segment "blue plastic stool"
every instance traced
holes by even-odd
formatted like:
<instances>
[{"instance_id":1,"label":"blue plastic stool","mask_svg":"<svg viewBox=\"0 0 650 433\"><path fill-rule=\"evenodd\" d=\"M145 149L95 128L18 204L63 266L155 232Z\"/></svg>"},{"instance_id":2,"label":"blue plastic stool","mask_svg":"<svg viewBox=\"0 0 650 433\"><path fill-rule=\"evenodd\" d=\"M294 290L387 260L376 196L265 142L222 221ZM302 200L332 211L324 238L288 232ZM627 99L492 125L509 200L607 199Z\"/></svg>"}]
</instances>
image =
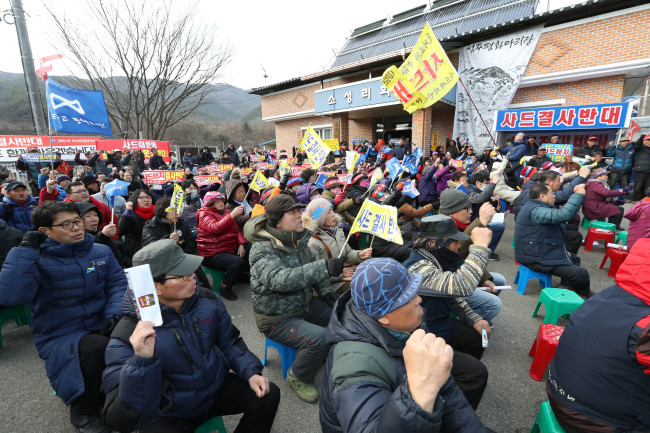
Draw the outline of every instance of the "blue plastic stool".
<instances>
[{"instance_id":1,"label":"blue plastic stool","mask_svg":"<svg viewBox=\"0 0 650 433\"><path fill-rule=\"evenodd\" d=\"M506 211L507 210L508 202L506 200L500 199L502 200L499 200L501 207L501 211L502 213Z\"/></svg>"},{"instance_id":2,"label":"blue plastic stool","mask_svg":"<svg viewBox=\"0 0 650 433\"><path fill-rule=\"evenodd\" d=\"M266 337L265 342L265 354L263 362L262 360L262 365L265 366L267 361L267 356L268 348L271 347L275 348L279 353L281 357L282 363L282 368L283 378L286 379L287 372L293 363L296 357L297 349L290 347L274 341Z\"/></svg>"},{"instance_id":3,"label":"blue plastic stool","mask_svg":"<svg viewBox=\"0 0 650 433\"><path fill-rule=\"evenodd\" d=\"M535 278L539 279L539 284L544 288L552 286L552 275L534 271L521 264L520 264L515 278L513 283L517 284L517 293L523 295L525 292L527 285L530 280Z\"/></svg>"}]
</instances>

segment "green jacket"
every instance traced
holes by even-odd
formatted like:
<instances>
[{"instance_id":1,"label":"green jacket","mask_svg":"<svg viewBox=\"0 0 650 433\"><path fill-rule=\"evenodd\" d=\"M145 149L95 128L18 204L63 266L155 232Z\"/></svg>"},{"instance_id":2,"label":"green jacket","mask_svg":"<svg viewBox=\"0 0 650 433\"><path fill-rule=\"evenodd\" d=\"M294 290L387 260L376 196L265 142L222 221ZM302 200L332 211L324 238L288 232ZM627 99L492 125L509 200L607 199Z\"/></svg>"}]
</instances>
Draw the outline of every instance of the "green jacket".
<instances>
[{"instance_id":1,"label":"green jacket","mask_svg":"<svg viewBox=\"0 0 650 433\"><path fill-rule=\"evenodd\" d=\"M284 232L268 226L266 214L261 214L249 220L244 227L244 236L252 245L249 258L250 266L250 283L253 307L258 328L263 333L268 331L272 326L290 318L307 316L314 289L320 298L332 292L325 259L316 260L308 245L312 234L308 229L301 232Z\"/></svg>"}]
</instances>

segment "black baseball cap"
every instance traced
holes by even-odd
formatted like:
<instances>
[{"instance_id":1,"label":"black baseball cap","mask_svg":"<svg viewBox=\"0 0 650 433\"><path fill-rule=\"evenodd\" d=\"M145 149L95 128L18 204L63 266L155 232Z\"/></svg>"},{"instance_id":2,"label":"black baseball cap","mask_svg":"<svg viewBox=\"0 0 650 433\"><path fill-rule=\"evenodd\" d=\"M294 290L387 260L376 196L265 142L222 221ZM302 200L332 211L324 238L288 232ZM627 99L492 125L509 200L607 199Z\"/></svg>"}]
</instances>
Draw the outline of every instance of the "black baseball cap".
<instances>
[{"instance_id":1,"label":"black baseball cap","mask_svg":"<svg viewBox=\"0 0 650 433\"><path fill-rule=\"evenodd\" d=\"M27 188L24 183L23 183L19 181L12 181L5 185L4 188L5 191L10 191L18 187L20 187Z\"/></svg>"}]
</instances>

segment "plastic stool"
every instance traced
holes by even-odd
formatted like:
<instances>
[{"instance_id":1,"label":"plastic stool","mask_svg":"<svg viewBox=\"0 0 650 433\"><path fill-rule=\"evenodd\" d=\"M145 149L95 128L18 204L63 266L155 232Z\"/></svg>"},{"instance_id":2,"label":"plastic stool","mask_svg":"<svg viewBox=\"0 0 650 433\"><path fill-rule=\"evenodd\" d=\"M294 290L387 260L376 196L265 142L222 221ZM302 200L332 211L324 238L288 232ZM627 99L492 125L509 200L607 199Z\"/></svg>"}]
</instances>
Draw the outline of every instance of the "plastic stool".
<instances>
[{"instance_id":1,"label":"plastic stool","mask_svg":"<svg viewBox=\"0 0 650 433\"><path fill-rule=\"evenodd\" d=\"M0 310L0 329L3 324L10 320L14 320L18 326L28 325L31 313L27 305L21 305L23 306L6 307ZM0 347L2 347L2 336L0 331Z\"/></svg>"},{"instance_id":2,"label":"plastic stool","mask_svg":"<svg viewBox=\"0 0 650 433\"><path fill-rule=\"evenodd\" d=\"M553 288L544 288L540 295L535 309L531 316L535 318L541 305L545 305L545 314L543 324L556 324L561 316L569 315L581 306L585 301L573 291L567 289Z\"/></svg>"},{"instance_id":3,"label":"plastic stool","mask_svg":"<svg viewBox=\"0 0 650 433\"><path fill-rule=\"evenodd\" d=\"M262 365L265 366L267 361L267 352L269 347L274 347L279 353L281 357L282 363L282 368L283 378L286 379L287 372L293 363L296 357L297 349L290 347L274 341L266 337L265 342L265 354L263 362L262 360Z\"/></svg>"},{"instance_id":4,"label":"plastic stool","mask_svg":"<svg viewBox=\"0 0 650 433\"><path fill-rule=\"evenodd\" d=\"M625 260L628 255L628 251L620 249L614 248L607 248L605 255L601 263L599 269L602 269L606 262L608 258L611 260L610 265L608 272L608 277L615 277L616 274L620 266Z\"/></svg>"},{"instance_id":5,"label":"plastic stool","mask_svg":"<svg viewBox=\"0 0 650 433\"><path fill-rule=\"evenodd\" d=\"M530 377L537 381L541 381L549 363L554 358L556 351L558 342L564 330L564 327L552 324L542 324L539 328L537 336L529 352L529 356L534 356L529 373Z\"/></svg>"},{"instance_id":6,"label":"plastic stool","mask_svg":"<svg viewBox=\"0 0 650 433\"><path fill-rule=\"evenodd\" d=\"M627 241L628 231L620 231L618 234L616 241L616 243L620 243L618 242L623 241L622 245L626 246L627 245Z\"/></svg>"},{"instance_id":7,"label":"plastic stool","mask_svg":"<svg viewBox=\"0 0 650 433\"><path fill-rule=\"evenodd\" d=\"M218 294L220 291L222 281L224 276L225 276L225 272L209 268L205 266L203 268L205 273L213 278L212 279L213 291Z\"/></svg>"},{"instance_id":8,"label":"plastic stool","mask_svg":"<svg viewBox=\"0 0 650 433\"><path fill-rule=\"evenodd\" d=\"M587 252L591 251L593 244L601 240L605 242L605 246L608 243L614 243L615 235L613 231L607 229L595 228L589 228L587 236L585 240L584 249Z\"/></svg>"},{"instance_id":9,"label":"plastic stool","mask_svg":"<svg viewBox=\"0 0 650 433\"><path fill-rule=\"evenodd\" d=\"M507 210L508 202L506 200L501 199L499 202L501 207L501 211L502 213L506 211Z\"/></svg>"},{"instance_id":10,"label":"plastic stool","mask_svg":"<svg viewBox=\"0 0 650 433\"><path fill-rule=\"evenodd\" d=\"M605 222L604 218L603 220L593 221L590 223L589 228L595 228L600 229L609 230L615 233L616 231L616 225L612 223Z\"/></svg>"},{"instance_id":11,"label":"plastic stool","mask_svg":"<svg viewBox=\"0 0 650 433\"><path fill-rule=\"evenodd\" d=\"M605 221L605 219L591 220L585 217L583 217L582 223L581 225L584 230L588 230L592 221Z\"/></svg>"},{"instance_id":12,"label":"plastic stool","mask_svg":"<svg viewBox=\"0 0 650 433\"><path fill-rule=\"evenodd\" d=\"M529 280L537 278L541 287L551 287L552 283L552 275L534 271L521 264L520 264L513 284L517 284L517 293L523 295L525 292Z\"/></svg>"},{"instance_id":13,"label":"plastic stool","mask_svg":"<svg viewBox=\"0 0 650 433\"><path fill-rule=\"evenodd\" d=\"M513 236L512 245L513 250L515 247L515 237Z\"/></svg>"},{"instance_id":14,"label":"plastic stool","mask_svg":"<svg viewBox=\"0 0 650 433\"><path fill-rule=\"evenodd\" d=\"M542 402L535 421L530 433L566 433L557 420L552 410L549 401Z\"/></svg>"},{"instance_id":15,"label":"plastic stool","mask_svg":"<svg viewBox=\"0 0 650 433\"><path fill-rule=\"evenodd\" d=\"M210 419L196 429L194 433L227 433L225 425L221 416L217 416Z\"/></svg>"}]
</instances>

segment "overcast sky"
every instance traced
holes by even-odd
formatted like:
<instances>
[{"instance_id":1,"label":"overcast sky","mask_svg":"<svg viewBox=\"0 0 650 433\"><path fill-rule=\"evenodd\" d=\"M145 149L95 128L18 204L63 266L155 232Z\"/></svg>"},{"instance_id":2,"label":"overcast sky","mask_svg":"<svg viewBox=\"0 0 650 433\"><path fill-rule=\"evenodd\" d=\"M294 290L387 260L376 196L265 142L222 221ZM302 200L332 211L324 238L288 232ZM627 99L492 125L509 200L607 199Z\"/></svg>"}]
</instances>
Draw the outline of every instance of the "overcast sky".
<instances>
[{"instance_id":1,"label":"overcast sky","mask_svg":"<svg viewBox=\"0 0 650 433\"><path fill-rule=\"evenodd\" d=\"M266 84L271 84L321 70L330 65L334 57L333 50L340 50L353 29L426 3L426 0L330 0L325 3L300 0L284 0L275 2L256 0L239 0L232 1L198 0L198 15L207 22L218 26L220 36L234 48L234 55L223 76L221 81L246 89L265 85L263 66L268 76ZM34 59L61 52L62 48L50 45L45 29L49 26L42 0L23 0L24 7L28 15L28 28ZM0 21L0 70L8 72L22 72L15 26ZM82 0L49 0L56 6L58 11L77 17L83 16ZM69 73L65 60L55 62L52 75ZM552 6L578 2L575 0L551 0ZM10 8L9 0L0 0L0 11ZM174 0L174 4L183 7L190 1L184 0ZM122 2L127 0L108 0Z\"/></svg>"}]
</instances>

